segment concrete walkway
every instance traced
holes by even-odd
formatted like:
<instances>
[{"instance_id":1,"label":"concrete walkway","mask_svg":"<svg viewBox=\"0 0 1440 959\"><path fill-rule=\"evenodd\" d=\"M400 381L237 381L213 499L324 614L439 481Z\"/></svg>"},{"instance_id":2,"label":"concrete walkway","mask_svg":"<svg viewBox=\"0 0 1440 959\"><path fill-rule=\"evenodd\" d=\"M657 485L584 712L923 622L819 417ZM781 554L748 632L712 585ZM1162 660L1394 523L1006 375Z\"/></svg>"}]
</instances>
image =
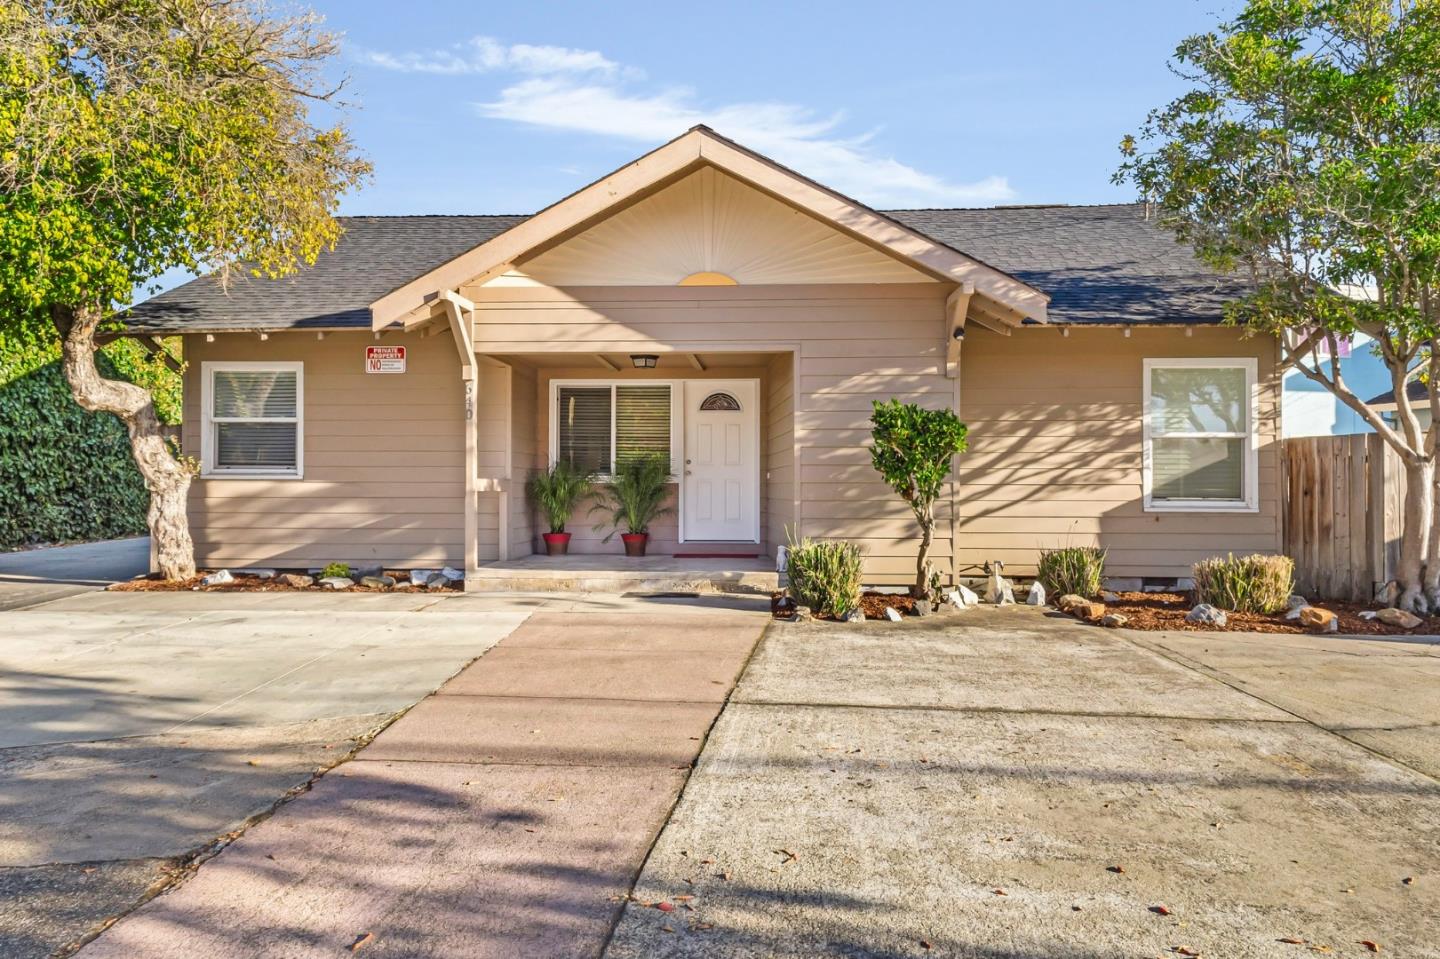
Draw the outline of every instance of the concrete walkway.
<instances>
[{"instance_id":1,"label":"concrete walkway","mask_svg":"<svg viewBox=\"0 0 1440 959\"><path fill-rule=\"evenodd\" d=\"M21 608L101 588L146 572L149 568L149 537L137 537L109 541L0 553L0 610Z\"/></svg>"},{"instance_id":2,"label":"concrete walkway","mask_svg":"<svg viewBox=\"0 0 1440 959\"><path fill-rule=\"evenodd\" d=\"M537 612L517 630L381 734L363 752L243 836L181 885L115 926L82 952L86 958L335 956L356 945L364 956L599 956L646 855L688 777L689 770L766 621L760 613L668 604L662 611Z\"/></svg>"}]
</instances>

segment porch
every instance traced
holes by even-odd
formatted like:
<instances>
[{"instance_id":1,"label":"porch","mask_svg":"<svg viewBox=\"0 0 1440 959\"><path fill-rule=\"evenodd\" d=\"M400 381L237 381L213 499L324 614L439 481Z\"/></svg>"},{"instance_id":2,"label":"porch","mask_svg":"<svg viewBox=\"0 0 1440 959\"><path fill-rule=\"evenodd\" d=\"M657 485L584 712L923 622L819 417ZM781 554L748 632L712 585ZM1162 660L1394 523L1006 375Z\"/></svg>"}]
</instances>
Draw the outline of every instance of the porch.
<instances>
[{"instance_id":1,"label":"porch","mask_svg":"<svg viewBox=\"0 0 1440 959\"><path fill-rule=\"evenodd\" d=\"M779 586L774 557L761 554L718 557L698 557L659 555L634 558L611 554L557 556L531 555L483 564L466 577L466 592L724 592L769 593Z\"/></svg>"}]
</instances>

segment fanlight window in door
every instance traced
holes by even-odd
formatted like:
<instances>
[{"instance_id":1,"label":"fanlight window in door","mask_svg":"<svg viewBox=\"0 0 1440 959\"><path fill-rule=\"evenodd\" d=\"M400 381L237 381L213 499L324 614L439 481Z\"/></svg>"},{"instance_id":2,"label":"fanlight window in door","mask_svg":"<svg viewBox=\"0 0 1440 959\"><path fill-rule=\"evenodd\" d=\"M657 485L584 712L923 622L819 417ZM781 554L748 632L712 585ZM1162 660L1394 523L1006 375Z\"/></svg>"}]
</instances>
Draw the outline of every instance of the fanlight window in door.
<instances>
[{"instance_id":1,"label":"fanlight window in door","mask_svg":"<svg viewBox=\"0 0 1440 959\"><path fill-rule=\"evenodd\" d=\"M728 392L716 392L707 396L698 407L702 411L740 411L741 407L737 399Z\"/></svg>"}]
</instances>

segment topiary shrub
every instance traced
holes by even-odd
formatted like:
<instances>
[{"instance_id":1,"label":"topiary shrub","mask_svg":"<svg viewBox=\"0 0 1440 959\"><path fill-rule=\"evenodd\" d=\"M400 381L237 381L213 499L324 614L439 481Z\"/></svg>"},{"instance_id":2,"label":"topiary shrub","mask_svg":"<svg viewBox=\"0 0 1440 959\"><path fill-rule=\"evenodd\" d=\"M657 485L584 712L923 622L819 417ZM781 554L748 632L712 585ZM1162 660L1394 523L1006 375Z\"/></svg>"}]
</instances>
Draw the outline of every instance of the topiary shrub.
<instances>
[{"instance_id":1,"label":"topiary shrub","mask_svg":"<svg viewBox=\"0 0 1440 959\"><path fill-rule=\"evenodd\" d=\"M1223 558L1214 557L1195 563L1192 570L1196 603L1206 603L1228 611L1272 614L1285 609L1293 588L1294 562L1289 557L1257 554L1239 557L1230 554Z\"/></svg>"},{"instance_id":2,"label":"topiary shrub","mask_svg":"<svg viewBox=\"0 0 1440 959\"><path fill-rule=\"evenodd\" d=\"M1036 577L1056 599L1069 593L1091 599L1098 596L1102 588L1106 551L1097 547L1066 547L1058 549L1041 551Z\"/></svg>"},{"instance_id":3,"label":"topiary shrub","mask_svg":"<svg viewBox=\"0 0 1440 959\"><path fill-rule=\"evenodd\" d=\"M797 601L819 614L842 617L858 607L860 598L862 557L858 546L844 541L820 541L803 538L797 541L791 534L789 538L787 573L790 591Z\"/></svg>"}]
</instances>

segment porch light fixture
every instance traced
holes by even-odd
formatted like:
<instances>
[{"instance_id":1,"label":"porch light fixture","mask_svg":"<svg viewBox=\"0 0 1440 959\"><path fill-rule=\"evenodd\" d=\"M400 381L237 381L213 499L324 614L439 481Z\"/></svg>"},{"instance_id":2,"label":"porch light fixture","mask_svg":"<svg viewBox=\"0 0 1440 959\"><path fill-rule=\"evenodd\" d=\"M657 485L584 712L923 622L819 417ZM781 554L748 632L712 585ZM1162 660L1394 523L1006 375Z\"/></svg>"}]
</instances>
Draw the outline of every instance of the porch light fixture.
<instances>
[{"instance_id":1,"label":"porch light fixture","mask_svg":"<svg viewBox=\"0 0 1440 959\"><path fill-rule=\"evenodd\" d=\"M650 369L657 367L658 356L654 354L631 354L630 358L635 369Z\"/></svg>"}]
</instances>

